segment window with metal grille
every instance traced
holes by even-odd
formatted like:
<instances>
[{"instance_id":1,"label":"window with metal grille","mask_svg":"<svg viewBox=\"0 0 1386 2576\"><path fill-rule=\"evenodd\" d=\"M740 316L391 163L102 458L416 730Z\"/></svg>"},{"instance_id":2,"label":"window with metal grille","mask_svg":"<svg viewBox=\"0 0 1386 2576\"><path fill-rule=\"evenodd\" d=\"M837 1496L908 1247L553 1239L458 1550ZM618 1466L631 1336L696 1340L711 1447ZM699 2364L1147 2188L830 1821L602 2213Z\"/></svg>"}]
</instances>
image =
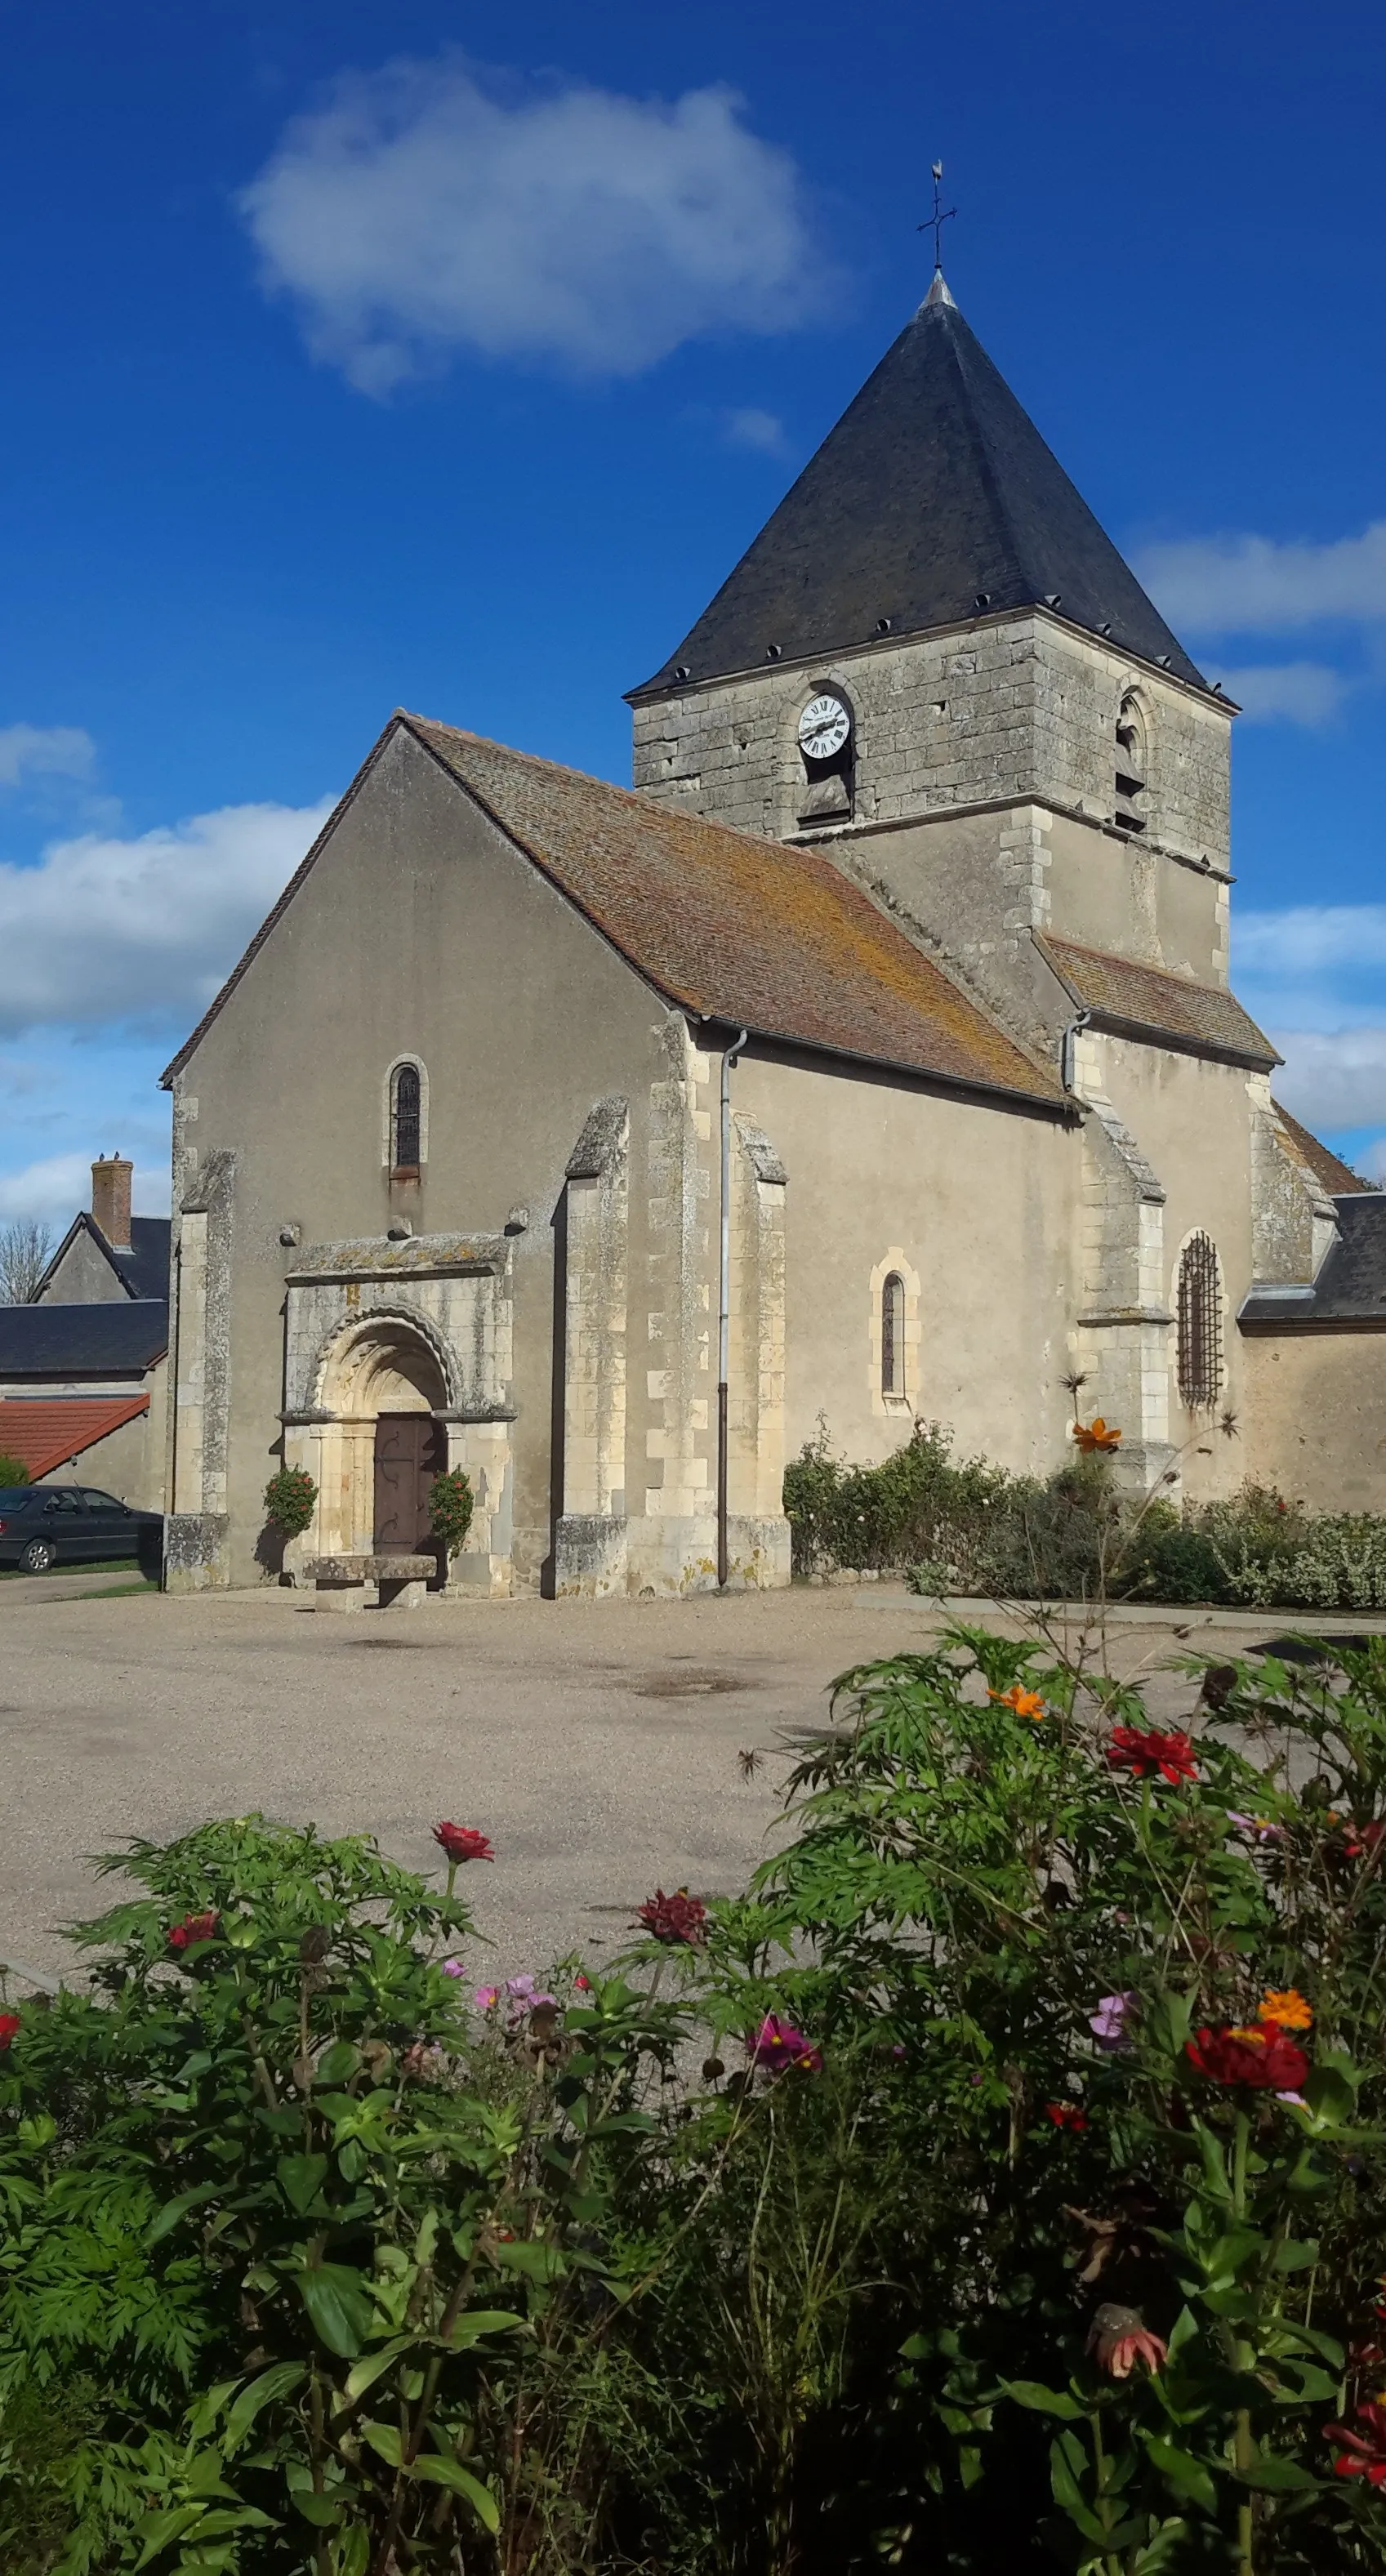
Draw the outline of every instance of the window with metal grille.
<instances>
[{"instance_id":1,"label":"window with metal grille","mask_svg":"<svg viewBox=\"0 0 1386 2576\"><path fill-rule=\"evenodd\" d=\"M899 1397L905 1395L904 1349L905 1295L904 1282L899 1274L892 1272L885 1279L882 1290L881 1325L881 1385L883 1395Z\"/></svg>"},{"instance_id":2,"label":"window with metal grille","mask_svg":"<svg viewBox=\"0 0 1386 2576\"><path fill-rule=\"evenodd\" d=\"M1214 1405L1222 1386L1222 1301L1218 1256L1212 1240L1201 1231L1194 1234L1183 1251L1179 1267L1177 1301L1177 1374L1180 1394L1186 1406L1196 1409Z\"/></svg>"},{"instance_id":3,"label":"window with metal grille","mask_svg":"<svg viewBox=\"0 0 1386 2576\"><path fill-rule=\"evenodd\" d=\"M396 1068L392 1080L391 1121L391 1163L395 1170L418 1170L420 1162L421 1111L421 1088L419 1070L412 1064L403 1064Z\"/></svg>"}]
</instances>

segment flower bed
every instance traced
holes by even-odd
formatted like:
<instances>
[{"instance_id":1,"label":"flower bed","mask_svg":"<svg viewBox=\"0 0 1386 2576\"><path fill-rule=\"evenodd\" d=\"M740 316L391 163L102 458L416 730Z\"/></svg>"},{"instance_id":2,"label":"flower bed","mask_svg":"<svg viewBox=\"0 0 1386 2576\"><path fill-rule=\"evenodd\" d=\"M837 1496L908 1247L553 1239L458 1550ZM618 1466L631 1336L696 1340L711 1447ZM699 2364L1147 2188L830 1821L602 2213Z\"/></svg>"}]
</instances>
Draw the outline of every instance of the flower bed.
<instances>
[{"instance_id":1,"label":"flower bed","mask_svg":"<svg viewBox=\"0 0 1386 2576\"><path fill-rule=\"evenodd\" d=\"M1386 1645L1294 1670L1265 1657L1209 1674L1196 1727L1156 1728L1137 1695L1020 1645L958 1628L935 1647L844 1676L834 1728L797 1768L782 1847L737 1900L659 1889L631 1908L632 1951L605 1976L569 1961L486 1985L459 1888L512 1866L479 1824L439 1824L441 1889L393 1866L372 1846L241 1818L119 1856L140 1892L78 1933L93 1986L0 2011L0 2563L9 2575L389 2576L418 2568L503 2576L735 2576L1066 2567L1135 2576L1221 2566L1251 2576L1357 2576L1386 2553L1386 2057L1380 1963L1386 1939Z\"/></svg>"}]
</instances>

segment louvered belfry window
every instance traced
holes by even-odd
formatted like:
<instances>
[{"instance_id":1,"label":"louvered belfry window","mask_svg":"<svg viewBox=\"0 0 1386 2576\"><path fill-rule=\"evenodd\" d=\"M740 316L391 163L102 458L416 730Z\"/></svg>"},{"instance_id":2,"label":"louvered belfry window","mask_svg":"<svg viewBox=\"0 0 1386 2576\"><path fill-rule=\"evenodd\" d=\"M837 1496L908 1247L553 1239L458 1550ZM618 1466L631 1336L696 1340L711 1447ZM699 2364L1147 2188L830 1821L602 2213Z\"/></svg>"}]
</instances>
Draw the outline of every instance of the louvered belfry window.
<instances>
[{"instance_id":1,"label":"louvered belfry window","mask_svg":"<svg viewBox=\"0 0 1386 2576\"><path fill-rule=\"evenodd\" d=\"M900 1397L905 1393L904 1372L904 1338L905 1295L903 1279L893 1271L887 1276L882 1289L881 1330L881 1385L883 1395Z\"/></svg>"},{"instance_id":2,"label":"louvered belfry window","mask_svg":"<svg viewBox=\"0 0 1386 2576\"><path fill-rule=\"evenodd\" d=\"M391 1118L392 1165L397 1170L417 1170L420 1164L421 1090L419 1070L414 1065L402 1064L394 1073Z\"/></svg>"},{"instance_id":3,"label":"louvered belfry window","mask_svg":"<svg viewBox=\"0 0 1386 2576\"><path fill-rule=\"evenodd\" d=\"M1186 1406L1192 1409L1210 1408L1217 1400L1222 1384L1222 1302L1218 1256L1211 1238L1201 1230L1193 1235L1181 1255L1177 1304L1177 1363L1179 1391Z\"/></svg>"}]
</instances>

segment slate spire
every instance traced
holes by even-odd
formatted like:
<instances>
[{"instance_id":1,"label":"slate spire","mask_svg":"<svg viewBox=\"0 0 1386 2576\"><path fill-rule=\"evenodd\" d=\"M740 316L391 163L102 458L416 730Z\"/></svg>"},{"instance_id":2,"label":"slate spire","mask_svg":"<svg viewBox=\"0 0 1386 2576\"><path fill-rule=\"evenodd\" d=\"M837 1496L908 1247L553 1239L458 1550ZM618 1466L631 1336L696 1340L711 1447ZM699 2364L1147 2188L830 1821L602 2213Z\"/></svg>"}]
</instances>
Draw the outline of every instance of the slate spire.
<instances>
[{"instance_id":1,"label":"slate spire","mask_svg":"<svg viewBox=\"0 0 1386 2576\"><path fill-rule=\"evenodd\" d=\"M928 295L676 652L634 698L784 660L818 657L875 641L968 622L980 614L1043 605L1122 650L1203 688L1206 684L982 348L954 302L939 268Z\"/></svg>"}]
</instances>

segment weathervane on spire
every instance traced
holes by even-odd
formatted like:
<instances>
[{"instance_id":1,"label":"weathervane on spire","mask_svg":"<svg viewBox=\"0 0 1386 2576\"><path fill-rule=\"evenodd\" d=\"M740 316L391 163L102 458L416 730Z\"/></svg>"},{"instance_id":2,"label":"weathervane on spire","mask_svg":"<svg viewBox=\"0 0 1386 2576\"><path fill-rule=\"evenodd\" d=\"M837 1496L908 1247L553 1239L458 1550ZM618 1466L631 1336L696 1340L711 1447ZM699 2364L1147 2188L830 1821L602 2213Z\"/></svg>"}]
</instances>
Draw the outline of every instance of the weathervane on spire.
<instances>
[{"instance_id":1,"label":"weathervane on spire","mask_svg":"<svg viewBox=\"0 0 1386 2576\"><path fill-rule=\"evenodd\" d=\"M941 276L941 234L943 224L956 215L957 208L943 209L941 203L942 161L937 159L932 165L933 193L933 214L916 227L921 232L933 231L935 247L934 273Z\"/></svg>"}]
</instances>

